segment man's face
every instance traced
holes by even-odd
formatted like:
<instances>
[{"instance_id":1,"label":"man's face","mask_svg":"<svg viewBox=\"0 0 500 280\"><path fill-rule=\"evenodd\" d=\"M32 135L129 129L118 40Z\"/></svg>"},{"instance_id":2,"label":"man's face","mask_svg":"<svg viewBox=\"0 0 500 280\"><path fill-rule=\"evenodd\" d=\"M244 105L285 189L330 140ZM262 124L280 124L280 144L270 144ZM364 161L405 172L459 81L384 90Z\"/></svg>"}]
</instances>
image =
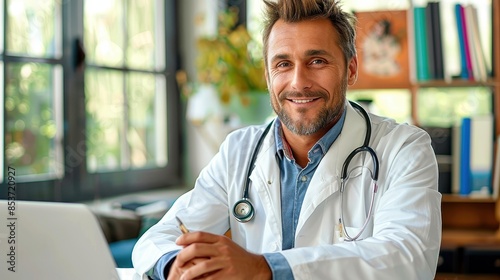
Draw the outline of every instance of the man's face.
<instances>
[{"instance_id":1,"label":"man's face","mask_svg":"<svg viewBox=\"0 0 500 280\"><path fill-rule=\"evenodd\" d=\"M274 110L287 128L294 133L300 135L310 135L324 128L331 127L339 118L343 110L347 85L355 82L357 69L357 58L350 59L347 66L343 54L338 43L338 34L328 19L318 19L316 20L307 20L294 23L286 23L280 20L274 24L269 37L266 76L271 97L271 103Z\"/></svg>"}]
</instances>

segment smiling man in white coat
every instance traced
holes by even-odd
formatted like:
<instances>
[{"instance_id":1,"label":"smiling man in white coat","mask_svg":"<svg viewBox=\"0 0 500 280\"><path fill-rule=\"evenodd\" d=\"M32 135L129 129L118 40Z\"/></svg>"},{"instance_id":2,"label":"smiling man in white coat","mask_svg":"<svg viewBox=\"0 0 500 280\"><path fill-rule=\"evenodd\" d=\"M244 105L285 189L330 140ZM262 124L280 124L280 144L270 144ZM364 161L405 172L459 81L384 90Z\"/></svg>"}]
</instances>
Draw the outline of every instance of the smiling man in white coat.
<instances>
[{"instance_id":1,"label":"smiling man in white coat","mask_svg":"<svg viewBox=\"0 0 500 280\"><path fill-rule=\"evenodd\" d=\"M163 218L140 238L133 251L133 261L136 271L156 279L434 279L441 240L441 196L437 190L438 174L437 165L429 135L419 128L367 113L359 105L346 101L346 88L356 82L358 63L355 47L355 18L341 10L339 3L329 0L266 0L265 25L263 35L266 76L272 106L278 117L268 125L248 127L232 132L220 147L220 151L200 174L193 189L179 198ZM181 219L190 232L181 233L176 217ZM224 234L230 230L230 238Z\"/></svg>"}]
</instances>

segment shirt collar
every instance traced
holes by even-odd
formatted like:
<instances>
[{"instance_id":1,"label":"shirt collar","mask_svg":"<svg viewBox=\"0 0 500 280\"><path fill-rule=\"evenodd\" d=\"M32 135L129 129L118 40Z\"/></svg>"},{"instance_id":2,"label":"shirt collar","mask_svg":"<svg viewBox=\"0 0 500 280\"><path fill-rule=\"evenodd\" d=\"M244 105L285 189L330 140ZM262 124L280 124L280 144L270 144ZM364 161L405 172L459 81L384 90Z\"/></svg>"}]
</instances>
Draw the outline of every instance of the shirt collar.
<instances>
[{"instance_id":1,"label":"shirt collar","mask_svg":"<svg viewBox=\"0 0 500 280\"><path fill-rule=\"evenodd\" d=\"M309 153L319 148L323 156L328 150L341 133L345 119L347 109L344 109L341 117L337 123L310 149ZM293 155L290 146L286 140L283 135L283 130L281 120L280 122L279 117L274 130L275 141L276 145L277 155L280 160L283 160L284 155L288 160L294 160Z\"/></svg>"}]
</instances>

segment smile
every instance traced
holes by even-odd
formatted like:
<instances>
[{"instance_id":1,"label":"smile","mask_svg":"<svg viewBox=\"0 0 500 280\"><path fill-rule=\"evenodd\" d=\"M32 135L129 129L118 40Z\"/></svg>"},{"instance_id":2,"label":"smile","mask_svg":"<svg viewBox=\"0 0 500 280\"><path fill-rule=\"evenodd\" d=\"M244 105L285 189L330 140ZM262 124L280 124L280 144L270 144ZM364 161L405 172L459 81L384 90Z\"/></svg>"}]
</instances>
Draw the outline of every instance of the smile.
<instances>
[{"instance_id":1,"label":"smile","mask_svg":"<svg viewBox=\"0 0 500 280\"><path fill-rule=\"evenodd\" d=\"M294 103L303 104L311 102L317 99L292 99L290 100Z\"/></svg>"}]
</instances>

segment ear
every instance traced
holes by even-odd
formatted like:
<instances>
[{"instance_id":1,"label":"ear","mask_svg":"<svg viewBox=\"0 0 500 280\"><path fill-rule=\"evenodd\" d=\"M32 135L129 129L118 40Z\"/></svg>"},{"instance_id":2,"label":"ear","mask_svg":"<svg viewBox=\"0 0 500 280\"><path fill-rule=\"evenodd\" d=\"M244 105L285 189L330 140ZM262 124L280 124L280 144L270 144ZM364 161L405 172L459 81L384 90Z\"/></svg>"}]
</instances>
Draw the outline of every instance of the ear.
<instances>
[{"instance_id":1,"label":"ear","mask_svg":"<svg viewBox=\"0 0 500 280\"><path fill-rule=\"evenodd\" d=\"M354 85L357 80L358 74L358 62L357 55L353 56L348 62L348 85Z\"/></svg>"}]
</instances>

